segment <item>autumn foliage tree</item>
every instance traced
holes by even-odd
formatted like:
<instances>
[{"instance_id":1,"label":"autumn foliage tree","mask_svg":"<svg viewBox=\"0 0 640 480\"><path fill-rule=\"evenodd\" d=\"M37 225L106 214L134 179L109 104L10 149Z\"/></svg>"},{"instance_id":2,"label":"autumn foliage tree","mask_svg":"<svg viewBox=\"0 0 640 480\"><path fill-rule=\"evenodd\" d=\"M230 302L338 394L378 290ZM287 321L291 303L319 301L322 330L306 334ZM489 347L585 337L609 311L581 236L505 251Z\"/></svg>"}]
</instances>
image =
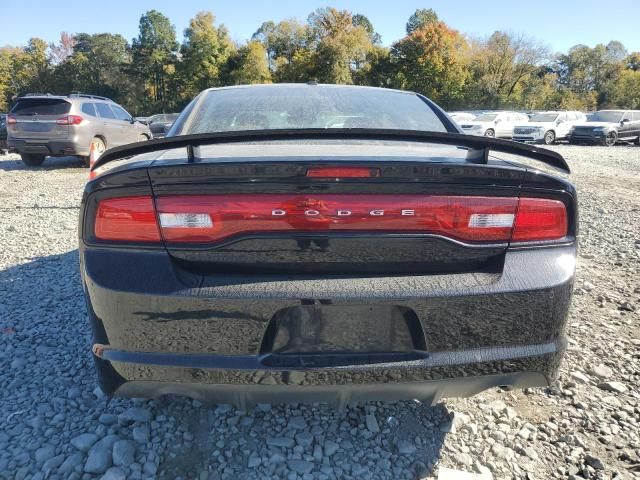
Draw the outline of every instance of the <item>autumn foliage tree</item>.
<instances>
[{"instance_id":1,"label":"autumn foliage tree","mask_svg":"<svg viewBox=\"0 0 640 480\"><path fill-rule=\"evenodd\" d=\"M468 78L468 71L466 61L466 41L456 30L452 29L442 22L434 18L432 20L410 29L410 33L391 47L391 56L393 63L396 67L396 77L395 82L399 87L419 92L446 106L454 104L456 100L462 97Z\"/></svg>"}]
</instances>

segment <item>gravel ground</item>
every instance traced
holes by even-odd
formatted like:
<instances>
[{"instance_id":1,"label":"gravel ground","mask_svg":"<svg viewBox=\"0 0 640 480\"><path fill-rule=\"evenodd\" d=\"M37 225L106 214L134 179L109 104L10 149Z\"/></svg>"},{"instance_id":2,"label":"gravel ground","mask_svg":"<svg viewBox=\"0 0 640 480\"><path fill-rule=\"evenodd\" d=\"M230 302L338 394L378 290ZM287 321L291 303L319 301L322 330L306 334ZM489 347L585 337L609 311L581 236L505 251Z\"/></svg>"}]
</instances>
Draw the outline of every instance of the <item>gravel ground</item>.
<instances>
[{"instance_id":1,"label":"gravel ground","mask_svg":"<svg viewBox=\"0 0 640 480\"><path fill-rule=\"evenodd\" d=\"M576 290L570 320L570 346L558 384L551 388L508 392L493 390L466 400L449 400L432 407L413 402L373 403L337 412L323 405L262 406L245 413L226 406L208 406L180 398L149 401L118 399L108 402L96 387L89 349L90 338L78 273L76 225L81 189L88 173L73 159L49 159L42 169L26 169L14 155L0 157L0 426L0 478L32 479L149 478L169 479L338 478L450 478L447 468L475 472L474 478L581 479L640 478L640 147L556 147L570 162L581 198L581 243Z\"/></svg>"}]
</instances>

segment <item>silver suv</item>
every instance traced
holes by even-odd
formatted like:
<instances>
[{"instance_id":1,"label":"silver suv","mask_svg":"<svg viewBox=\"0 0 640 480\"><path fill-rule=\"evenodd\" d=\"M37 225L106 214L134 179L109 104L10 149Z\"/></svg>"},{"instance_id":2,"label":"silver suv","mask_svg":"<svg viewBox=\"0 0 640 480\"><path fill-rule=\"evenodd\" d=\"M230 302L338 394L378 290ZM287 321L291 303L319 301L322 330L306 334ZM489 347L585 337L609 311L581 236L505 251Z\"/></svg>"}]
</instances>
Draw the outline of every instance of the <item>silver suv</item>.
<instances>
[{"instance_id":1,"label":"silver suv","mask_svg":"<svg viewBox=\"0 0 640 480\"><path fill-rule=\"evenodd\" d=\"M126 110L108 98L83 94L72 94L65 96L56 96L48 94L30 94L18 99L7 118L8 136L8 146L10 150L18 152L26 165L37 166L42 164L46 156L80 156L87 167L92 146L96 159L108 148L130 143L149 140L152 136L148 126L136 121Z\"/></svg>"}]
</instances>

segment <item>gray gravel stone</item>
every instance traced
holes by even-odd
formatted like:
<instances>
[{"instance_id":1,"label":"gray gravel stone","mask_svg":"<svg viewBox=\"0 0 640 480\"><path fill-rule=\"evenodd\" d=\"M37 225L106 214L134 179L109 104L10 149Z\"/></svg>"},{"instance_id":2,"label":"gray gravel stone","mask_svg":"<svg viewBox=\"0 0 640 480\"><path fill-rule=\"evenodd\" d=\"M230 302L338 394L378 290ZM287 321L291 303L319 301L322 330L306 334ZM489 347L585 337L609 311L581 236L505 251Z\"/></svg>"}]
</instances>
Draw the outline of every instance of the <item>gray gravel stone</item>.
<instances>
[{"instance_id":1,"label":"gray gravel stone","mask_svg":"<svg viewBox=\"0 0 640 480\"><path fill-rule=\"evenodd\" d=\"M266 441L267 445L277 447L288 448L292 448L295 444L295 439L288 437L267 437Z\"/></svg>"},{"instance_id":2,"label":"gray gravel stone","mask_svg":"<svg viewBox=\"0 0 640 480\"><path fill-rule=\"evenodd\" d=\"M623 383L613 381L615 382L605 382L598 385L601 389L617 393L624 393L628 391L628 389Z\"/></svg>"},{"instance_id":3,"label":"gray gravel stone","mask_svg":"<svg viewBox=\"0 0 640 480\"><path fill-rule=\"evenodd\" d=\"M110 467L105 473L100 480L126 480L127 474L126 476L126 471L119 467Z\"/></svg>"},{"instance_id":4,"label":"gray gravel stone","mask_svg":"<svg viewBox=\"0 0 640 480\"><path fill-rule=\"evenodd\" d=\"M65 459L58 469L58 473L63 475L68 474L73 471L77 467L81 467L84 457L81 453L74 453L65 458Z\"/></svg>"},{"instance_id":5,"label":"gray gravel stone","mask_svg":"<svg viewBox=\"0 0 640 480\"><path fill-rule=\"evenodd\" d=\"M295 416L290 419L287 426L291 429L302 430L306 428L306 422L303 416Z\"/></svg>"},{"instance_id":6,"label":"gray gravel stone","mask_svg":"<svg viewBox=\"0 0 640 480\"><path fill-rule=\"evenodd\" d=\"M119 415L118 416L118 421L122 424L130 424L136 422L147 422L152 419L152 415L150 411L144 408L138 407L131 407L126 410Z\"/></svg>"},{"instance_id":7,"label":"gray gravel stone","mask_svg":"<svg viewBox=\"0 0 640 480\"><path fill-rule=\"evenodd\" d=\"M613 376L613 370L607 366L603 364L600 364L593 368L592 372L598 377L603 379L607 379Z\"/></svg>"},{"instance_id":8,"label":"gray gravel stone","mask_svg":"<svg viewBox=\"0 0 640 480\"><path fill-rule=\"evenodd\" d=\"M331 440L327 440L324 445L324 450L326 457L330 457L335 454L338 450L339 449L339 445Z\"/></svg>"},{"instance_id":9,"label":"gray gravel stone","mask_svg":"<svg viewBox=\"0 0 640 480\"><path fill-rule=\"evenodd\" d=\"M64 453L59 455L51 458L45 461L43 465L42 470L46 475L51 472L55 471L63 462L65 458Z\"/></svg>"},{"instance_id":10,"label":"gray gravel stone","mask_svg":"<svg viewBox=\"0 0 640 480\"><path fill-rule=\"evenodd\" d=\"M84 472L97 474L105 472L112 464L112 453L113 445L120 439L115 435L108 435L100 440L90 448L84 467Z\"/></svg>"},{"instance_id":11,"label":"gray gravel stone","mask_svg":"<svg viewBox=\"0 0 640 480\"><path fill-rule=\"evenodd\" d=\"M301 474L310 473L313 469L313 463L303 460L296 459L292 459L287 461L287 466L294 472Z\"/></svg>"},{"instance_id":12,"label":"gray gravel stone","mask_svg":"<svg viewBox=\"0 0 640 480\"><path fill-rule=\"evenodd\" d=\"M71 439L71 445L82 452L86 452L98 441L99 437L98 435L91 433L83 433Z\"/></svg>"},{"instance_id":13,"label":"gray gravel stone","mask_svg":"<svg viewBox=\"0 0 640 480\"><path fill-rule=\"evenodd\" d=\"M375 415L371 414L367 414L365 417L366 425L367 429L372 432L377 433L381 431L376 418Z\"/></svg>"},{"instance_id":14,"label":"gray gravel stone","mask_svg":"<svg viewBox=\"0 0 640 480\"><path fill-rule=\"evenodd\" d=\"M56 448L52 445L44 445L36 450L35 455L35 459L37 464L42 464L55 456Z\"/></svg>"},{"instance_id":15,"label":"gray gravel stone","mask_svg":"<svg viewBox=\"0 0 640 480\"><path fill-rule=\"evenodd\" d=\"M113 448L112 452L113 458L113 464L117 466L124 466L126 467L130 465L134 462L136 449L136 443L130 440L119 440L113 444Z\"/></svg>"}]
</instances>

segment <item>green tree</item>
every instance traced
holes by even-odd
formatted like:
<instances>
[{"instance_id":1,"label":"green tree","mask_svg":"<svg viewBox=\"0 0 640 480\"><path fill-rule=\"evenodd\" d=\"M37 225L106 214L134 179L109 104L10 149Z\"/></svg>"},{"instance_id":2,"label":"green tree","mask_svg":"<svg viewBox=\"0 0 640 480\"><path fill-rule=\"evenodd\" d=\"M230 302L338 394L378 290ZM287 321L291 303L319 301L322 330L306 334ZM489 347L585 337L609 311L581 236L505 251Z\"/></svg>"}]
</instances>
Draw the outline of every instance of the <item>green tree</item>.
<instances>
[{"instance_id":1,"label":"green tree","mask_svg":"<svg viewBox=\"0 0 640 480\"><path fill-rule=\"evenodd\" d=\"M271 74L267 60L267 52L262 43L254 40L249 42L244 46L239 49L237 54L232 63L231 77L233 84L244 84L271 83Z\"/></svg>"},{"instance_id":2,"label":"green tree","mask_svg":"<svg viewBox=\"0 0 640 480\"><path fill-rule=\"evenodd\" d=\"M532 76L537 75L549 59L549 51L545 46L523 35L512 34L497 31L485 40L473 42L470 51L470 59L471 87L467 93L468 103L476 107L487 108L517 107L523 103L522 93L526 82L530 81Z\"/></svg>"},{"instance_id":3,"label":"green tree","mask_svg":"<svg viewBox=\"0 0 640 480\"><path fill-rule=\"evenodd\" d=\"M430 24L434 24L439 22L439 17L433 9L417 9L411 16L408 21L406 25L406 31L407 35L412 34L415 30L423 28Z\"/></svg>"},{"instance_id":4,"label":"green tree","mask_svg":"<svg viewBox=\"0 0 640 480\"><path fill-rule=\"evenodd\" d=\"M149 100L149 108L154 109L166 110L175 99L168 96L168 88L171 83L172 77L175 72L175 65L177 61L176 54L179 45L176 40L175 28L167 17L155 10L150 10L141 16L139 23L139 35L132 42L133 63L144 84Z\"/></svg>"},{"instance_id":5,"label":"green tree","mask_svg":"<svg viewBox=\"0 0 640 480\"><path fill-rule=\"evenodd\" d=\"M17 58L17 67L21 74L27 79L26 84L27 89L38 92L47 92L49 81L49 76L51 72L49 60L47 52L48 46L44 40L37 38L31 38L24 50L24 55Z\"/></svg>"},{"instance_id":6,"label":"green tree","mask_svg":"<svg viewBox=\"0 0 640 480\"><path fill-rule=\"evenodd\" d=\"M178 68L181 85L180 89L184 100L189 100L198 93L206 88L224 85L227 80L227 63L236 50L227 30L223 25L216 27L215 22L215 17L212 12L202 11L190 20L189 26L184 33L185 38L181 48L182 60Z\"/></svg>"},{"instance_id":7,"label":"green tree","mask_svg":"<svg viewBox=\"0 0 640 480\"><path fill-rule=\"evenodd\" d=\"M56 66L54 77L57 91L62 92L77 91L117 98L119 94L118 90L123 77L127 73L126 69L130 66L131 56L127 40L123 36L106 33L92 34L80 33L75 36L75 43L72 54L63 62Z\"/></svg>"},{"instance_id":8,"label":"green tree","mask_svg":"<svg viewBox=\"0 0 640 480\"><path fill-rule=\"evenodd\" d=\"M306 58L308 52L297 53L308 49L309 37L309 30L307 25L301 23L295 19L287 19L277 23L270 21L264 22L257 31L253 34L252 39L261 42L267 51L268 65L276 81L289 81L296 79L294 71L299 70L301 58ZM298 65L292 65L295 59ZM308 63L304 60L303 64Z\"/></svg>"},{"instance_id":9,"label":"green tree","mask_svg":"<svg viewBox=\"0 0 640 480\"><path fill-rule=\"evenodd\" d=\"M360 26L364 28L367 32L373 45L377 45L381 44L381 35L375 31L375 29L371 21L365 15L361 14L353 14L352 18L352 22L354 26Z\"/></svg>"},{"instance_id":10,"label":"green tree","mask_svg":"<svg viewBox=\"0 0 640 480\"><path fill-rule=\"evenodd\" d=\"M640 109L640 71L638 70L627 69L622 72L617 80L612 86L612 95L611 93L612 106L627 109Z\"/></svg>"},{"instance_id":11,"label":"green tree","mask_svg":"<svg viewBox=\"0 0 640 480\"><path fill-rule=\"evenodd\" d=\"M16 92L16 87L14 65L14 56L22 50L15 47L2 47L0 50L0 111L7 111L11 102L11 98Z\"/></svg>"},{"instance_id":12,"label":"green tree","mask_svg":"<svg viewBox=\"0 0 640 480\"><path fill-rule=\"evenodd\" d=\"M625 61L626 68L627 68L634 71L639 71L640 69L640 52L634 52L629 55Z\"/></svg>"},{"instance_id":13,"label":"green tree","mask_svg":"<svg viewBox=\"0 0 640 480\"><path fill-rule=\"evenodd\" d=\"M340 11L333 8L322 8L309 15L308 21L310 29L312 47L315 52L315 71L317 80L327 83L354 84L354 73L366 65L367 55L373 48L369 32L361 25L354 25L352 14L346 10Z\"/></svg>"},{"instance_id":14,"label":"green tree","mask_svg":"<svg viewBox=\"0 0 640 480\"><path fill-rule=\"evenodd\" d=\"M397 70L395 81L399 87L417 91L448 107L454 104L456 100L462 96L468 75L467 66L465 62L466 41L457 31L450 28L444 22L434 21L413 30L404 38L393 45L391 49L391 56Z\"/></svg>"},{"instance_id":15,"label":"green tree","mask_svg":"<svg viewBox=\"0 0 640 480\"><path fill-rule=\"evenodd\" d=\"M606 45L599 44L592 48L584 45L577 45L571 48L567 54L559 56L556 63L556 70L558 71L560 84L578 95L596 95L598 107L605 107L614 103L611 95L613 86L621 75L625 67L625 61L628 55L626 50L620 42L613 41Z\"/></svg>"}]
</instances>

